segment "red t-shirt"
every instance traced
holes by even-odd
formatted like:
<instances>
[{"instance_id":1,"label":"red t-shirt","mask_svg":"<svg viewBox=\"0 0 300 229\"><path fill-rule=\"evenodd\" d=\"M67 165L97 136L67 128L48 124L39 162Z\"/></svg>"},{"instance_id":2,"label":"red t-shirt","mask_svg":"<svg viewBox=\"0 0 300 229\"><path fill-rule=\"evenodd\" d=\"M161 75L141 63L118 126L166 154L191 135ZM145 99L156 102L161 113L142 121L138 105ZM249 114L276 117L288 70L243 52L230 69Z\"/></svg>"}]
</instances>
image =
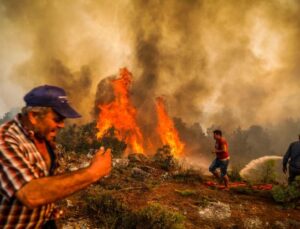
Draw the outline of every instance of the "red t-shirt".
<instances>
[{"instance_id":1,"label":"red t-shirt","mask_svg":"<svg viewBox=\"0 0 300 229\"><path fill-rule=\"evenodd\" d=\"M222 139L217 139L215 145L215 149L218 150L222 150L222 152L217 152L216 155L218 159L225 159L229 157L228 144L224 137L220 138Z\"/></svg>"}]
</instances>

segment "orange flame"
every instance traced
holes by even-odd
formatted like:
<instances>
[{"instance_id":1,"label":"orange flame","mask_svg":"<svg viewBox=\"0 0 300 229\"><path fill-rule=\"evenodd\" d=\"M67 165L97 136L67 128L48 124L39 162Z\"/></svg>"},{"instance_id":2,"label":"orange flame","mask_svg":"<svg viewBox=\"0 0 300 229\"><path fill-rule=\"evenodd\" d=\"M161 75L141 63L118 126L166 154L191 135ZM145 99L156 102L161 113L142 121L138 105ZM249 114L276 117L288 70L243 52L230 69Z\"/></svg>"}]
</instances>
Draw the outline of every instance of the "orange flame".
<instances>
[{"instance_id":1,"label":"orange flame","mask_svg":"<svg viewBox=\"0 0 300 229\"><path fill-rule=\"evenodd\" d=\"M97 136L98 138L102 138L106 134L109 129L113 127L117 130L116 137L120 140L125 141L128 147L127 149L133 150L136 153L143 153L143 137L139 128L136 122L136 110L131 102L130 103L128 90L132 80L132 74L125 68L120 69L120 78L111 81L113 88L115 97L114 101L108 104L99 105L100 112L99 117L97 124L98 131Z\"/></svg>"},{"instance_id":2,"label":"orange flame","mask_svg":"<svg viewBox=\"0 0 300 229\"><path fill-rule=\"evenodd\" d=\"M181 141L177 130L175 127L173 122L169 116L165 108L164 100L160 97L156 99L156 109L158 117L158 125L157 130L160 137L164 145L170 145L172 154L176 157L180 157L183 153L184 145Z\"/></svg>"}]
</instances>

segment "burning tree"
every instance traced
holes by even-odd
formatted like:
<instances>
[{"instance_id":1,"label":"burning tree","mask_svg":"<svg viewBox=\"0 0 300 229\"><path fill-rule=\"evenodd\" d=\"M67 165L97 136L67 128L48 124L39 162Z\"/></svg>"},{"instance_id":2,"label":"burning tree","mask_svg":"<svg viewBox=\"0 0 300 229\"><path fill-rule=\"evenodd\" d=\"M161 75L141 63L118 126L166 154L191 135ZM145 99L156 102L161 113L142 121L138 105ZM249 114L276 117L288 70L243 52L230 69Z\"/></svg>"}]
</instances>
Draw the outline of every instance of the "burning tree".
<instances>
[{"instance_id":1,"label":"burning tree","mask_svg":"<svg viewBox=\"0 0 300 229\"><path fill-rule=\"evenodd\" d=\"M162 141L163 145L169 145L171 149L171 153L176 157L180 157L182 153L184 148L184 144L180 140L178 132L174 125L173 121L170 118L165 108L164 100L160 97L156 99L156 107L158 119L158 122L157 131Z\"/></svg>"},{"instance_id":2,"label":"burning tree","mask_svg":"<svg viewBox=\"0 0 300 229\"><path fill-rule=\"evenodd\" d=\"M120 140L126 142L129 149L135 152L140 153L144 153L143 144L143 137L141 133L140 129L136 121L136 114L137 112L130 100L128 90L130 85L132 81L132 75L126 68L120 69L120 78L111 81L113 88L115 98L112 102L107 104L99 105L100 112L97 127L100 131L96 134L98 138L102 138L113 126L115 130L115 136Z\"/></svg>"},{"instance_id":3,"label":"burning tree","mask_svg":"<svg viewBox=\"0 0 300 229\"><path fill-rule=\"evenodd\" d=\"M119 78L110 80L113 89L114 99L110 102L99 105L100 112L97 124L98 131L97 138L102 139L109 134L112 129L115 130L114 135L117 139L126 143L127 147L127 152L144 153L145 149L145 141L149 145L153 145L149 136L144 136L137 122L137 110L132 103L129 96L129 89L132 82L132 75L126 68L120 69ZM157 122L157 133L161 140L161 143L156 142L158 146L160 144L165 145L169 145L173 156L177 157L181 156L185 145L180 141L179 135L172 120L166 111L164 102L162 98L158 98L156 101Z\"/></svg>"}]
</instances>

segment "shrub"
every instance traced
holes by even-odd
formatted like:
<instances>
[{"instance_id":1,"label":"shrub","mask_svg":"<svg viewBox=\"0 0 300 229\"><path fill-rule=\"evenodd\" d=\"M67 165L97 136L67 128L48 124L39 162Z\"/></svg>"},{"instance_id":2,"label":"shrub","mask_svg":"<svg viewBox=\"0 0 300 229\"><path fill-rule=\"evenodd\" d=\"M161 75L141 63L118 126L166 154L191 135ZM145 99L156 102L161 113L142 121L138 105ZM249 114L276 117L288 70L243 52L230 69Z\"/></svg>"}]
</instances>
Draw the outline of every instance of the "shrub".
<instances>
[{"instance_id":1,"label":"shrub","mask_svg":"<svg viewBox=\"0 0 300 229\"><path fill-rule=\"evenodd\" d=\"M101 146L112 149L112 154L116 157L120 157L126 149L126 143L117 139L114 134L116 129L110 128L102 139L97 139L97 134L98 130L96 127L96 121L95 121L79 126L74 124L68 126L60 131L57 137L57 142L63 146L67 152L74 151L78 153L86 153L92 150L98 149Z\"/></svg>"},{"instance_id":2,"label":"shrub","mask_svg":"<svg viewBox=\"0 0 300 229\"><path fill-rule=\"evenodd\" d=\"M203 180L203 176L201 172L193 169L180 169L180 170L176 172L173 174L173 178L174 180L186 183L195 182L202 182Z\"/></svg>"},{"instance_id":3,"label":"shrub","mask_svg":"<svg viewBox=\"0 0 300 229\"><path fill-rule=\"evenodd\" d=\"M112 155L113 153L114 157L121 157L125 150L127 146L127 144L123 141L121 141L115 136L116 130L113 126L112 128L110 128L100 140L100 144L106 148L110 148L112 151Z\"/></svg>"},{"instance_id":4,"label":"shrub","mask_svg":"<svg viewBox=\"0 0 300 229\"><path fill-rule=\"evenodd\" d=\"M179 229L184 228L183 224L184 220L184 216L178 213L169 210L165 208L158 204L151 204L137 211L134 211L126 206L126 205L116 198L115 198L111 192L105 192L101 193L85 196L85 208L86 214L96 222L98 226L105 228L124 229L133 229L137 228L150 229Z\"/></svg>"},{"instance_id":5,"label":"shrub","mask_svg":"<svg viewBox=\"0 0 300 229\"><path fill-rule=\"evenodd\" d=\"M188 189L184 190L176 190L174 191L182 196L190 196L198 194L197 193L197 191Z\"/></svg>"},{"instance_id":6,"label":"shrub","mask_svg":"<svg viewBox=\"0 0 300 229\"><path fill-rule=\"evenodd\" d=\"M179 229L184 228L183 222L184 222L185 217L178 213L173 212L163 207L159 204L155 203L152 203L141 210L137 215L137 228L150 229Z\"/></svg>"},{"instance_id":7,"label":"shrub","mask_svg":"<svg viewBox=\"0 0 300 229\"><path fill-rule=\"evenodd\" d=\"M66 150L67 151L74 151L80 153L87 152L91 149L96 149L100 147L101 143L97 138L96 135L97 131L96 127L96 123L95 121L82 125L77 125L73 124L66 127L60 131L57 137L57 142L63 146Z\"/></svg>"},{"instance_id":8,"label":"shrub","mask_svg":"<svg viewBox=\"0 0 300 229\"><path fill-rule=\"evenodd\" d=\"M272 190L272 196L275 201L281 203L289 203L300 197L300 178L297 178L291 185L285 186L281 185L275 186Z\"/></svg>"},{"instance_id":9,"label":"shrub","mask_svg":"<svg viewBox=\"0 0 300 229\"><path fill-rule=\"evenodd\" d=\"M170 171L174 169L178 166L178 163L171 152L171 148L169 145L165 145L161 148L157 148L159 149L157 151L153 158L154 162L158 165L163 169L167 171Z\"/></svg>"},{"instance_id":10,"label":"shrub","mask_svg":"<svg viewBox=\"0 0 300 229\"><path fill-rule=\"evenodd\" d=\"M239 172L241 170L236 167L233 167L231 171L228 171L228 176L230 180L230 181L234 182L235 181L242 181L242 179Z\"/></svg>"},{"instance_id":11,"label":"shrub","mask_svg":"<svg viewBox=\"0 0 300 229\"><path fill-rule=\"evenodd\" d=\"M86 199L86 208L87 214L95 220L99 226L103 226L106 228L135 228L135 216L127 206L117 199L109 192L105 192L97 195L88 196Z\"/></svg>"},{"instance_id":12,"label":"shrub","mask_svg":"<svg viewBox=\"0 0 300 229\"><path fill-rule=\"evenodd\" d=\"M273 160L269 160L271 161L267 161L263 166L262 171L262 182L265 183L275 183L276 179L275 166L275 161Z\"/></svg>"}]
</instances>

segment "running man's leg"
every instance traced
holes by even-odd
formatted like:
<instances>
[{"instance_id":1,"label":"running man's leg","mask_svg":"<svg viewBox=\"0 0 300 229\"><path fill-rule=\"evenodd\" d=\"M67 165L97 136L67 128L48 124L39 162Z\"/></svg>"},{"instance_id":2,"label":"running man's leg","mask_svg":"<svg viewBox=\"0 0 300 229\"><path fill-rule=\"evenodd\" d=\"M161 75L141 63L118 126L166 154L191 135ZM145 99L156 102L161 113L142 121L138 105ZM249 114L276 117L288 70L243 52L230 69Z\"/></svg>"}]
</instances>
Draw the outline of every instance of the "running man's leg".
<instances>
[{"instance_id":1,"label":"running man's leg","mask_svg":"<svg viewBox=\"0 0 300 229\"><path fill-rule=\"evenodd\" d=\"M209 168L209 171L218 179L220 179L220 176L219 173L215 170L220 167L217 159L215 159L211 164Z\"/></svg>"},{"instance_id":2,"label":"running man's leg","mask_svg":"<svg viewBox=\"0 0 300 229\"><path fill-rule=\"evenodd\" d=\"M228 188L229 180L229 178L227 174L228 164L229 166L229 160L224 160L226 161L221 161L220 166L221 174L221 178L223 179L225 187Z\"/></svg>"}]
</instances>

